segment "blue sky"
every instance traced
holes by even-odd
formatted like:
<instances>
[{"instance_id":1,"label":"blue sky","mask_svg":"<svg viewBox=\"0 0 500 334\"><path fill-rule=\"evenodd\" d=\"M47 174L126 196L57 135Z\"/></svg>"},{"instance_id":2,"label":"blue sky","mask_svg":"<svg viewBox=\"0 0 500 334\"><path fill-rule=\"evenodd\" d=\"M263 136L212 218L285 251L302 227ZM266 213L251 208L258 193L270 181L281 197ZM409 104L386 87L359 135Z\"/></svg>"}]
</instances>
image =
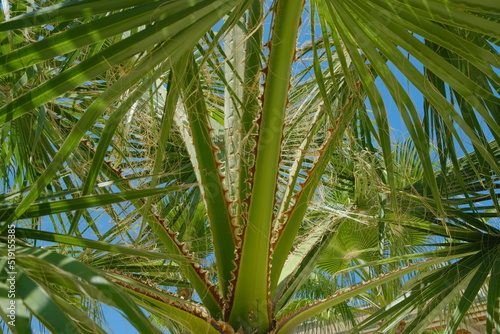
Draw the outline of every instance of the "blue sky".
<instances>
[{"instance_id":1,"label":"blue sky","mask_svg":"<svg viewBox=\"0 0 500 334\"><path fill-rule=\"evenodd\" d=\"M108 328L111 332L109 333L122 334L138 334L139 332L125 320L123 316L117 311L113 308L106 305L103 308L104 315L106 320L108 324Z\"/></svg>"}]
</instances>

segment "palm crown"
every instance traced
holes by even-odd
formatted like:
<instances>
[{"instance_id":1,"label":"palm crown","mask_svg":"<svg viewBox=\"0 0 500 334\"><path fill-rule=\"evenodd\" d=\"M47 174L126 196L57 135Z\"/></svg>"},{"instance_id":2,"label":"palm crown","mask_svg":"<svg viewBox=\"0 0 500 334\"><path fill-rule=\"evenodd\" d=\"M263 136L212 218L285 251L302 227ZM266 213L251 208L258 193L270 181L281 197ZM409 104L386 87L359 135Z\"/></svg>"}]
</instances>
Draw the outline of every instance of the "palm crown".
<instances>
[{"instance_id":1,"label":"palm crown","mask_svg":"<svg viewBox=\"0 0 500 334\"><path fill-rule=\"evenodd\" d=\"M404 333L420 333L445 307L451 313L446 332L455 332L480 289L487 288L487 333L499 330L500 263L498 181L500 175L499 24L500 5L496 1L376 0L365 1L299 0L208 0L82 1L29 3L3 1L4 22L0 24L0 63L2 147L2 254L8 257L8 227L16 225L16 327L2 311L2 318L13 332L29 333L31 316L52 332L106 332L94 306L103 303L118 308L141 333L159 332L162 326L197 333L289 333L307 320L328 312L353 320L354 299L363 300L378 308L358 328L379 323L381 330L394 329L409 312L419 311ZM398 147L391 139L389 96L410 137ZM413 102L410 91L423 96L423 107ZM2 276L11 271L3 260ZM324 286L314 291L314 282L323 282ZM8 291L7 283L0 283L1 291ZM0 302L9 305L6 292ZM332 314L329 321L342 321Z\"/></svg>"}]
</instances>

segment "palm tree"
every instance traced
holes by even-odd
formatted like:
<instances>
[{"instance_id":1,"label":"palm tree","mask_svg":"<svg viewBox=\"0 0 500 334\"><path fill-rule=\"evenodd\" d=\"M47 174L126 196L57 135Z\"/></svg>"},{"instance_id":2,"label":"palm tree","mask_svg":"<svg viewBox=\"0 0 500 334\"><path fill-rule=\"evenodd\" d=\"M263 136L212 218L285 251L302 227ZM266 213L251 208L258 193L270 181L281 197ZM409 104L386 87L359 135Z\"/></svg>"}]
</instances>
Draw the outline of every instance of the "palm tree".
<instances>
[{"instance_id":1,"label":"palm tree","mask_svg":"<svg viewBox=\"0 0 500 334\"><path fill-rule=\"evenodd\" d=\"M376 291L387 291L376 303L381 308L366 321L366 326L382 321L383 329L395 328L406 315L417 309L419 314L406 328L404 333L419 333L447 306L451 312L447 333L455 332L481 287L488 286L488 334L499 330L500 262L498 180L500 174L499 21L500 6L496 1L376 0L367 1L295 0L178 0L116 1L83 0L77 1L2 1L4 22L0 24L2 164L2 276L15 275L15 284L0 283L1 318L13 333L30 333L34 318L51 332L106 333L100 305L107 304L121 311L129 322L142 333L172 332L215 333L289 333L314 316L341 312L348 321L352 298L366 299ZM415 147L395 155L386 97L392 99ZM352 253L346 238L356 230L366 240L349 261L338 261L338 248ZM333 285L307 295L314 276ZM418 92L423 98L423 109L416 106L408 91ZM15 323L6 310L15 304Z\"/></svg>"}]
</instances>

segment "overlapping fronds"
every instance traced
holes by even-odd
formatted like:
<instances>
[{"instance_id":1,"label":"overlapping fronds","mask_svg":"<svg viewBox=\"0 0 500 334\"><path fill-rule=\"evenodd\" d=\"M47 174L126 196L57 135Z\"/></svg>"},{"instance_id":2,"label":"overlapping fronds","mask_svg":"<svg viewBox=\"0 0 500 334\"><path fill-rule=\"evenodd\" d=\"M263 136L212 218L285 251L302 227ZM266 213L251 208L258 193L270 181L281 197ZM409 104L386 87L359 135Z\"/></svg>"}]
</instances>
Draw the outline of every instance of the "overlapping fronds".
<instances>
[{"instance_id":1,"label":"overlapping fronds","mask_svg":"<svg viewBox=\"0 0 500 334\"><path fill-rule=\"evenodd\" d=\"M289 333L306 321L304 329L341 322L355 330L377 325L383 332L399 326L408 314L416 314L403 333L419 333L438 316L448 316L447 334L457 330L478 295L487 298L487 334L499 330L500 183L499 6L496 1L376 0L333 1L329 0L150 0L146 1L102 0L53 1L3 1L0 29L0 236L2 257L11 258L7 245L15 225L17 326L12 326L4 310L0 314L6 327L15 332L29 333L33 317L49 331L106 332L99 305L106 304L121 311L127 321L142 333L159 332L161 328L198 333ZM2 282L0 303L7 306L7 285ZM356 317L360 311L372 314L356 326ZM1 260L1 277L8 276L7 260ZM394 127L407 139L396 142Z\"/></svg>"}]
</instances>

